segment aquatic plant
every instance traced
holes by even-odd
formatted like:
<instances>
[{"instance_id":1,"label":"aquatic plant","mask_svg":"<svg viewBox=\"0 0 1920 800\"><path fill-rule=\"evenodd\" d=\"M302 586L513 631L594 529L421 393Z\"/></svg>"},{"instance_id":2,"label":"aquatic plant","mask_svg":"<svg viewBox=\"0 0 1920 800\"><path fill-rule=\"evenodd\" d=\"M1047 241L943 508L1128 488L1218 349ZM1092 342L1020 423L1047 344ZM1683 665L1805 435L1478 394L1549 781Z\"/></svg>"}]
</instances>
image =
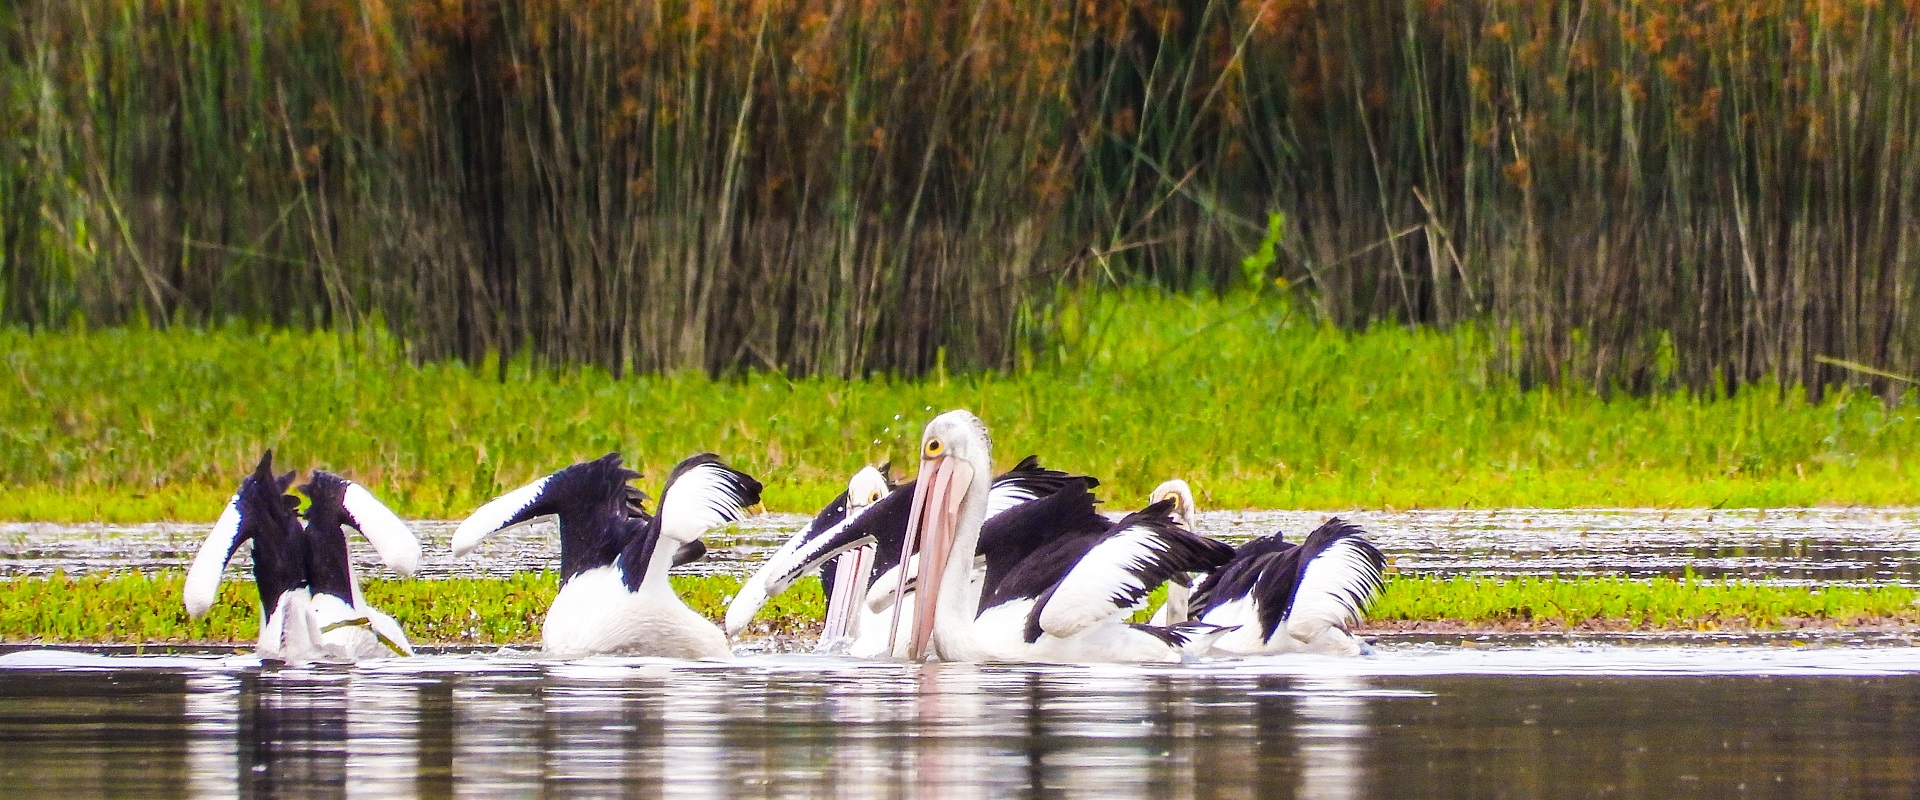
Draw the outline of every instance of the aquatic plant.
<instances>
[{"instance_id":1,"label":"aquatic plant","mask_svg":"<svg viewBox=\"0 0 1920 800\"><path fill-rule=\"evenodd\" d=\"M1443 623L1464 628L1559 630L1773 630L1805 627L1920 626L1920 591L1905 586L1819 587L1659 578L1644 580L1605 577L1486 579L1399 576L1391 580L1368 616L1373 629L1403 627L1409 623ZM180 605L181 575L165 573L29 577L0 581L0 641L55 643L98 642L160 644L211 643L245 646L257 638L256 594L248 581L223 584L220 600L206 618L189 621ZM376 578L365 583L367 602L393 616L416 644L537 645L545 612L557 590L557 577L544 571L501 578L396 581ZM808 577L770 603L749 635L815 635L824 617L825 601L817 580ZM673 576L673 586L694 610L719 621L740 580L730 576Z\"/></svg>"},{"instance_id":2,"label":"aquatic plant","mask_svg":"<svg viewBox=\"0 0 1920 800\"><path fill-rule=\"evenodd\" d=\"M1394 579L1368 616L1374 622L1453 620L1463 624L1547 629L1593 627L1606 629L1665 630L1770 629L1816 625L1849 627L1870 624L1910 625L1920 621L1920 609L1913 605L1920 592L1904 586L1799 586L1733 581L1704 581L1691 577L1640 580L1614 577L1485 579L1468 577Z\"/></svg>"}]
</instances>

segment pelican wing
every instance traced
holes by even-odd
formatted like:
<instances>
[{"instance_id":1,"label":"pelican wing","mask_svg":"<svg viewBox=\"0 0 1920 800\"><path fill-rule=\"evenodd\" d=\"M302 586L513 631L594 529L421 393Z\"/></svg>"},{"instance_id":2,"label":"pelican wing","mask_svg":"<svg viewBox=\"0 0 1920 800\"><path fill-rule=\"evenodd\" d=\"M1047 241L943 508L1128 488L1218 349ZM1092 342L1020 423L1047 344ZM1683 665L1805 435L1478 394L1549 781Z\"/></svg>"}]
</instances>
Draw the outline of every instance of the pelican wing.
<instances>
[{"instance_id":1,"label":"pelican wing","mask_svg":"<svg viewBox=\"0 0 1920 800\"><path fill-rule=\"evenodd\" d=\"M1197 619L1212 609L1248 595L1260 578L1267 563L1273 560L1271 556L1293 550L1297 545L1284 541L1282 534L1276 533L1249 540L1236 549L1234 556L1227 564L1211 572L1195 589L1190 601L1191 617Z\"/></svg>"},{"instance_id":2,"label":"pelican wing","mask_svg":"<svg viewBox=\"0 0 1920 800\"><path fill-rule=\"evenodd\" d=\"M461 523L456 530L451 545L455 557L463 556L475 549L485 538L504 529L533 519L548 513L540 502L548 485L555 479L553 474L536 480L484 504Z\"/></svg>"},{"instance_id":3,"label":"pelican wing","mask_svg":"<svg viewBox=\"0 0 1920 800\"><path fill-rule=\"evenodd\" d=\"M1177 573L1212 570L1232 558L1232 547L1185 530L1167 515L1172 503L1164 500L1119 521L1109 533L1090 546L1061 579L1038 598L1029 616L1024 636L1028 642L1037 641L1042 632L1064 638L1125 613L1141 604L1153 589Z\"/></svg>"},{"instance_id":4,"label":"pelican wing","mask_svg":"<svg viewBox=\"0 0 1920 800\"><path fill-rule=\"evenodd\" d=\"M691 541L714 527L744 518L747 507L759 503L762 484L746 474L727 466L715 454L703 453L684 460L674 469L662 491L658 521L660 534L679 542Z\"/></svg>"},{"instance_id":5,"label":"pelican wing","mask_svg":"<svg viewBox=\"0 0 1920 800\"><path fill-rule=\"evenodd\" d=\"M588 569L612 564L638 531L646 530L652 519L643 511L644 494L627 483L640 475L622 466L619 453L609 453L601 458L569 466L486 503L457 528L452 544L456 557L471 551L485 538L501 530L548 515L558 515L561 541L561 579L563 583Z\"/></svg>"},{"instance_id":6,"label":"pelican wing","mask_svg":"<svg viewBox=\"0 0 1920 800\"><path fill-rule=\"evenodd\" d=\"M1090 492L1090 479L1063 482L1053 493L1014 507L987 520L980 535L978 551L985 561L980 611L1013 599L1037 597L1062 579L1086 551L1112 530L1115 524L1098 512L1097 501Z\"/></svg>"},{"instance_id":7,"label":"pelican wing","mask_svg":"<svg viewBox=\"0 0 1920 800\"><path fill-rule=\"evenodd\" d=\"M283 494L292 481L292 472L277 478L272 471L273 450L269 449L262 454L253 473L245 478L213 526L191 564L183 589L183 602L190 615L196 617L205 614L217 598L218 587L228 562L241 543L252 537L255 524L290 524L291 506L297 504L297 499ZM301 565L276 564L267 572L276 578L283 577L280 573L288 568L299 570ZM289 513L284 518L280 514L281 507ZM256 579L261 572L256 562ZM250 526L249 514L256 516ZM273 587L262 587L266 592Z\"/></svg>"},{"instance_id":8,"label":"pelican wing","mask_svg":"<svg viewBox=\"0 0 1920 800\"><path fill-rule=\"evenodd\" d=\"M1290 635L1307 642L1329 627L1348 629L1364 620L1364 614L1382 588L1385 558L1359 527L1334 517L1310 534L1299 547L1280 554L1265 570L1252 592L1259 604L1263 640L1270 640L1284 620Z\"/></svg>"},{"instance_id":9,"label":"pelican wing","mask_svg":"<svg viewBox=\"0 0 1920 800\"><path fill-rule=\"evenodd\" d=\"M348 516L349 523L368 539L385 564L401 577L411 577L417 572L421 554L421 547L418 539L404 521L359 484L347 480L342 501Z\"/></svg>"},{"instance_id":10,"label":"pelican wing","mask_svg":"<svg viewBox=\"0 0 1920 800\"><path fill-rule=\"evenodd\" d=\"M184 604L190 616L197 618L205 614L217 599L218 587L228 562L241 542L240 496L237 492L226 506L196 554L187 574L183 594Z\"/></svg>"},{"instance_id":11,"label":"pelican wing","mask_svg":"<svg viewBox=\"0 0 1920 800\"><path fill-rule=\"evenodd\" d=\"M1018 463L1014 468L994 479L989 489L987 515L989 519L1024 503L1054 494L1073 484L1082 484L1088 488L1100 485L1096 478L1077 476L1040 466L1037 455L1029 455Z\"/></svg>"}]
</instances>

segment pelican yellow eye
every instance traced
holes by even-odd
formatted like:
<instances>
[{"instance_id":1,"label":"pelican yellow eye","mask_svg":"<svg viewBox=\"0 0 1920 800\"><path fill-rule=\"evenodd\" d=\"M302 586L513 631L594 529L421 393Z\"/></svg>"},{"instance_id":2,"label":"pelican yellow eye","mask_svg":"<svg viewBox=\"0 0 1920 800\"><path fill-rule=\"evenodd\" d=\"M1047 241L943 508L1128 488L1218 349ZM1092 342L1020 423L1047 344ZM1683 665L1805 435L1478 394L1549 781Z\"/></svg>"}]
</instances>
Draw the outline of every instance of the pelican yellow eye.
<instances>
[{"instance_id":1,"label":"pelican yellow eye","mask_svg":"<svg viewBox=\"0 0 1920 800\"><path fill-rule=\"evenodd\" d=\"M878 492L874 492L869 495L868 502L870 504L879 501L881 498L881 494Z\"/></svg>"},{"instance_id":2,"label":"pelican yellow eye","mask_svg":"<svg viewBox=\"0 0 1920 800\"><path fill-rule=\"evenodd\" d=\"M939 439L928 439L924 447L924 452L926 456L931 457L940 455L945 448Z\"/></svg>"},{"instance_id":3,"label":"pelican yellow eye","mask_svg":"<svg viewBox=\"0 0 1920 800\"><path fill-rule=\"evenodd\" d=\"M1177 493L1170 492L1161 496L1160 500L1165 501L1173 501L1178 502L1178 497Z\"/></svg>"}]
</instances>

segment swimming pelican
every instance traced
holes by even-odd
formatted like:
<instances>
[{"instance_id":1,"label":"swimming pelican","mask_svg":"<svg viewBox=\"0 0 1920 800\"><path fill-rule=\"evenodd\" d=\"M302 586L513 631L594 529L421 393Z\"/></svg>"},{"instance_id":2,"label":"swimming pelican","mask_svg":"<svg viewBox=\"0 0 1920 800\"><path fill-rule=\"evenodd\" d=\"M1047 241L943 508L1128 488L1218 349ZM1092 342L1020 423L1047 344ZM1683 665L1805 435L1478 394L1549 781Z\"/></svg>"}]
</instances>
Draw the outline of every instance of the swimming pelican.
<instances>
[{"instance_id":1,"label":"swimming pelican","mask_svg":"<svg viewBox=\"0 0 1920 800\"><path fill-rule=\"evenodd\" d=\"M901 609L895 615L910 626L895 625L894 654L913 660L1168 661L1180 660L1186 646L1201 646L1222 631L1207 625L1165 629L1125 623L1125 617L1157 586L1177 572L1210 571L1230 559L1232 548L1180 528L1169 515L1173 503L1163 500L1114 522L1100 515L1084 483L1005 512L1030 518L1017 528L1022 534L989 544L982 542L989 484L990 438L983 423L969 412L957 410L940 415L927 425L922 438L922 460L903 552L917 554L919 598L910 620ZM978 585L970 580L976 549L986 560L986 576Z\"/></svg>"},{"instance_id":2,"label":"swimming pelican","mask_svg":"<svg viewBox=\"0 0 1920 800\"><path fill-rule=\"evenodd\" d=\"M365 603L351 562L343 525L353 526L372 543L386 565L405 578L417 571L420 544L405 524L360 485L318 469L299 490L310 498L304 527L297 514L298 499L286 493L295 473L273 476L270 449L232 498L193 560L184 585L183 601L191 617L203 616L214 602L227 563L242 542L251 541L254 576L261 603L258 653L262 658L293 662L358 659L413 655L410 645L395 620Z\"/></svg>"},{"instance_id":3,"label":"swimming pelican","mask_svg":"<svg viewBox=\"0 0 1920 800\"><path fill-rule=\"evenodd\" d=\"M562 584L543 624L544 650L561 658L601 654L649 655L688 658L724 658L731 655L725 635L712 623L685 605L668 582L668 568L698 558L706 550L699 538L711 528L744 518L747 508L759 502L762 484L709 453L690 457L674 468L662 490L658 515L648 516L639 505L643 496L626 483L640 475L622 467L618 453L568 467L486 503L458 527L452 544L456 557L472 551L487 535L547 515L558 515L562 545Z\"/></svg>"},{"instance_id":4,"label":"swimming pelican","mask_svg":"<svg viewBox=\"0 0 1920 800\"><path fill-rule=\"evenodd\" d=\"M843 640L857 640L862 630L861 617L857 610L864 599L875 560L875 547L871 542L855 546L828 561L832 568L822 572L823 589L828 598L827 614L821 637L822 646L831 647ZM855 474L837 507L843 510L840 519L856 516L895 489L885 470L867 466ZM838 522L831 517L836 506L831 505L792 541L803 543L801 536L815 528L824 529Z\"/></svg>"},{"instance_id":5,"label":"swimming pelican","mask_svg":"<svg viewBox=\"0 0 1920 800\"><path fill-rule=\"evenodd\" d=\"M1192 589L1192 576L1187 573L1179 573L1169 580L1163 604L1156 612L1149 624L1164 627L1186 622L1190 619L1189 601ZM1184 480L1176 478L1163 482L1148 495L1155 501L1172 501L1172 517L1186 530L1198 533L1193 521L1195 505L1190 487Z\"/></svg>"},{"instance_id":6,"label":"swimming pelican","mask_svg":"<svg viewBox=\"0 0 1920 800\"><path fill-rule=\"evenodd\" d=\"M1302 652L1352 656L1368 652L1367 646L1351 633L1383 586L1384 557L1356 526L1333 517L1296 545L1287 542L1277 533L1248 541L1237 549L1232 560L1202 581L1192 596L1193 617L1201 622L1235 628L1212 643L1213 652L1242 655Z\"/></svg>"},{"instance_id":7,"label":"swimming pelican","mask_svg":"<svg viewBox=\"0 0 1920 800\"><path fill-rule=\"evenodd\" d=\"M828 621L821 645L829 650L844 645L846 654L863 657L883 656L889 649L890 608L869 605L866 596L875 579L892 574L898 560L908 521L913 482L893 488L880 471L867 466L851 479L848 491L837 497L768 559L756 573L745 581L728 610L727 631L737 636L771 597L776 596L829 560L838 558L840 565L831 576L823 572L823 587L829 595ZM1066 485L1098 485L1096 480L1042 467L1035 456L1028 456L1012 469L994 479L988 494L989 541L1001 512L1056 492ZM910 609L914 599L910 588L903 603Z\"/></svg>"}]
</instances>

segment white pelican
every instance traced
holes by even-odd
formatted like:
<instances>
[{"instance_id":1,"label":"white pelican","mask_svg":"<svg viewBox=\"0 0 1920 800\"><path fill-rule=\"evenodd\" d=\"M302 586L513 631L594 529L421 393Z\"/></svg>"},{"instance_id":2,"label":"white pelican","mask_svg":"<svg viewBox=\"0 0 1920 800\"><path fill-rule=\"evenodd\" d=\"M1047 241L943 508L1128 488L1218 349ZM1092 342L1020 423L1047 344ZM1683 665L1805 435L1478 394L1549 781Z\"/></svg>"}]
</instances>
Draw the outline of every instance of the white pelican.
<instances>
[{"instance_id":1,"label":"white pelican","mask_svg":"<svg viewBox=\"0 0 1920 800\"><path fill-rule=\"evenodd\" d=\"M1189 600L1192 589L1191 576L1182 572L1169 580L1163 604L1156 612L1149 624L1159 626L1171 626L1190 620ZM1150 493L1153 502L1172 501L1171 515L1185 530L1198 533L1193 521L1196 506L1189 486L1184 480L1176 478L1163 482Z\"/></svg>"},{"instance_id":2,"label":"white pelican","mask_svg":"<svg viewBox=\"0 0 1920 800\"><path fill-rule=\"evenodd\" d=\"M359 530L374 546L384 562L403 578L415 573L419 558L419 542L404 523L363 488L334 474L316 470L300 489L311 500L303 527L296 513L298 499L286 493L295 473L273 476L269 449L229 503L195 557L185 581L183 599L190 616L202 617L215 601L226 564L242 542L251 541L254 577L261 601L258 653L262 658L293 662L413 655L409 642L394 619L365 603L350 560L343 524Z\"/></svg>"},{"instance_id":3,"label":"white pelican","mask_svg":"<svg viewBox=\"0 0 1920 800\"><path fill-rule=\"evenodd\" d=\"M1302 652L1352 656L1369 652L1366 644L1351 634L1382 587L1385 558L1358 527L1333 517L1297 544L1286 543L1278 533L1248 541L1239 547L1231 561L1208 576L1192 594L1193 617L1201 622L1235 628L1212 643L1213 652L1244 655Z\"/></svg>"},{"instance_id":4,"label":"white pelican","mask_svg":"<svg viewBox=\"0 0 1920 800\"><path fill-rule=\"evenodd\" d=\"M640 475L622 467L617 453L560 470L485 504L459 526L452 541L455 556L467 554L486 537L502 529L548 515L558 515L562 545L562 584L543 624L544 649L551 654L568 658L599 654L649 655L688 658L724 658L731 655L725 635L711 622L689 608L673 590L667 576L669 567L698 558L706 550L698 538L711 528L743 518L748 507L758 503L762 484L709 453L692 456L675 467L662 490L658 516L648 516L639 506L641 495L626 483Z\"/></svg>"},{"instance_id":5,"label":"white pelican","mask_svg":"<svg viewBox=\"0 0 1920 800\"><path fill-rule=\"evenodd\" d=\"M874 544L870 542L854 546L829 560L832 569L821 572L823 589L828 598L827 613L821 637L823 647L832 648L843 640L857 641L863 629L862 615L856 612L863 603L876 558ZM869 466L862 469L850 479L848 488L838 504L841 520L856 516L895 490L884 470ZM810 530L829 527L837 522L830 519L835 505L831 505L791 541L797 542Z\"/></svg>"},{"instance_id":6,"label":"white pelican","mask_svg":"<svg viewBox=\"0 0 1920 800\"><path fill-rule=\"evenodd\" d=\"M1176 661L1188 645L1200 646L1222 631L1204 624L1171 629L1125 623L1124 619L1155 587L1177 572L1209 571L1230 559L1232 548L1180 528L1168 515L1172 504L1163 500L1113 523L1100 515L1084 482L1006 513L1027 518L1017 529L1023 534L982 545L982 530L988 508L990 438L979 418L959 409L936 417L923 431L921 465L903 552L919 555L918 596L909 627L895 626L894 655L914 660ZM986 577L978 584L970 580L976 549L986 560Z\"/></svg>"},{"instance_id":7,"label":"white pelican","mask_svg":"<svg viewBox=\"0 0 1920 800\"><path fill-rule=\"evenodd\" d=\"M726 619L728 633L738 635L771 597L776 596L824 563L837 559L836 570L821 575L829 600L826 626L822 638L823 649L845 648L846 654L864 657L882 656L889 650L890 608L873 608L865 599L876 577L891 575L899 560L911 504L913 482L894 488L881 471L868 466L851 478L848 490L828 504L816 517L773 554L754 575L747 579L730 605ZM1041 467L1036 456L1028 456L1012 469L994 479L988 497L989 540L993 539L1000 513L1042 496L1047 496L1068 485L1097 485L1099 481ZM904 602L910 610L914 598L910 588Z\"/></svg>"}]
</instances>

